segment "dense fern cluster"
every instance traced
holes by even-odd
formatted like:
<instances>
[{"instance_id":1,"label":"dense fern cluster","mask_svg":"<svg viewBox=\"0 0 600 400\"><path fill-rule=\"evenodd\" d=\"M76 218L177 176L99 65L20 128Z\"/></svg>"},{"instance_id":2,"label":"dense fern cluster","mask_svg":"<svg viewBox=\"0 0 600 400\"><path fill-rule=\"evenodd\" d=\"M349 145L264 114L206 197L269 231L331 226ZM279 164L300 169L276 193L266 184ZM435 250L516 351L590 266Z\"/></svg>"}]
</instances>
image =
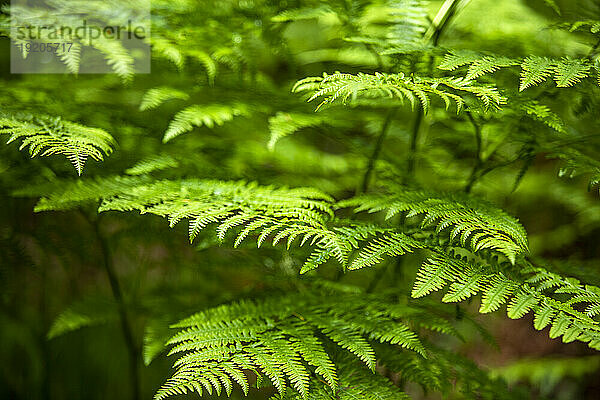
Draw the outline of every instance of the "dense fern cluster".
<instances>
[{"instance_id":1,"label":"dense fern cluster","mask_svg":"<svg viewBox=\"0 0 600 400\"><path fill-rule=\"evenodd\" d=\"M468 359L482 339L493 342L495 324L490 332L472 316L505 310L509 320L530 317L528 337L506 340L539 342L559 338L573 348L570 355L600 350L600 279L598 279L597 231L600 229L599 8L590 1L578 8L565 1L153 1L150 44L152 46L152 75L134 74L133 63L138 56L113 41L75 41L73 54L57 54L69 71L77 74L82 54L95 48L117 75L58 76L25 75L7 81L0 98L0 132L9 146L2 147L0 256L11 268L0 267L0 287L13 304L40 301L42 365L60 363L47 349L62 345L62 335L105 334L100 325L117 326L125 345L133 400L154 394L156 400L193 393L204 397L247 396L274 399L535 398L535 386L513 386L511 376L536 381L521 368L522 361L494 369L478 347L478 364ZM37 7L6 7L1 26L10 37L10 23L73 24L72 14L83 2L51 1L56 13L42 12ZM98 23L114 23L138 15L145 3L89 2L90 16ZM4 270L25 270L35 264L35 279L44 283L36 296L9 286ZM14 149L16 142L32 156L65 155L81 176L88 158L105 162L87 167L82 178L54 157L29 160ZM0 342L12 343L22 335L2 334ZM14 317L0 307L0 325ZM489 318L506 325L504 311ZM557 381L574 378L563 367ZM68 288L55 301L58 283Z\"/></svg>"}]
</instances>

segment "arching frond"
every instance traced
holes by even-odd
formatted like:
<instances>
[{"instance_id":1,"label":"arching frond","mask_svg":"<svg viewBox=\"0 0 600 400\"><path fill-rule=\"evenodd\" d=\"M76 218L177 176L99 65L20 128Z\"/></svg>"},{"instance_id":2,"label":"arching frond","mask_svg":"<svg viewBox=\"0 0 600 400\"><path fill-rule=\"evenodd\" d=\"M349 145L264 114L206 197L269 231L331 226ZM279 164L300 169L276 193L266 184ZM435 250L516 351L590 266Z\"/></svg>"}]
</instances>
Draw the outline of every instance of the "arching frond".
<instances>
[{"instance_id":1,"label":"arching frond","mask_svg":"<svg viewBox=\"0 0 600 400\"><path fill-rule=\"evenodd\" d=\"M177 89L171 87L163 86L150 89L144 95L142 99L139 107L140 111L150 110L158 107L167 101L175 99L187 100L190 97L187 93Z\"/></svg>"},{"instance_id":2,"label":"arching frond","mask_svg":"<svg viewBox=\"0 0 600 400\"><path fill-rule=\"evenodd\" d=\"M128 175L142 175L150 173L158 170L162 170L170 168L175 168L179 166L179 162L171 156L167 154L161 154L152 156L140 161L130 168L125 171Z\"/></svg>"},{"instance_id":3,"label":"arching frond","mask_svg":"<svg viewBox=\"0 0 600 400\"><path fill-rule=\"evenodd\" d=\"M387 220L404 211L407 218L418 216L423 216L421 227L435 226L435 232L440 233L448 228L451 240L458 239L459 243L475 251L486 249L497 251L503 254L514 264L517 255L528 252L527 237L526 232L517 220L487 202L459 193L445 194L439 194L416 191L406 191L399 194L386 196L368 195L356 197L339 203L340 207L355 207L355 212L367 211L371 213L385 211Z\"/></svg>"},{"instance_id":4,"label":"arching frond","mask_svg":"<svg viewBox=\"0 0 600 400\"><path fill-rule=\"evenodd\" d=\"M7 143L20 140L21 144L20 149L28 148L32 158L37 155L46 156L57 154L62 154L73 164L79 175L82 173L85 163L89 157L97 161L101 161L112 152L115 142L112 136L102 129L88 127L56 117L25 115L0 115L0 134L9 135Z\"/></svg>"},{"instance_id":5,"label":"arching frond","mask_svg":"<svg viewBox=\"0 0 600 400\"><path fill-rule=\"evenodd\" d=\"M370 342L388 343L410 349L425 357L425 350L418 338L401 319L420 314L427 319L425 311L405 307L402 311L368 296L361 298L345 295L325 297L308 292L257 302L245 301L230 305L225 305L196 314L174 325L181 330L168 342L172 348L170 354L183 354L175 363L176 371L154 397L160 399L189 391L197 391L201 396L205 389L210 394L213 387L218 394L221 385L226 389L235 381L247 392L248 386L242 370L248 370L266 375L282 397L298 395L302 398L312 398L311 375L316 374L331 391L340 394L350 390L339 384L346 382L338 377L338 371L332 359L343 349L361 360L373 372L375 365L375 356ZM328 349L319 335L336 344L338 348L333 351ZM359 388L355 394L364 393L365 388ZM390 385L388 390L400 394ZM219 375L223 380L211 379Z\"/></svg>"},{"instance_id":6,"label":"arching frond","mask_svg":"<svg viewBox=\"0 0 600 400\"><path fill-rule=\"evenodd\" d=\"M195 127L205 126L209 128L222 125L237 116L245 115L247 112L247 107L241 104L233 105L211 104L209 105L192 105L177 113L174 118L170 123L168 128L163 137L163 142L167 142L182 134L190 131Z\"/></svg>"},{"instance_id":7,"label":"arching frond","mask_svg":"<svg viewBox=\"0 0 600 400\"><path fill-rule=\"evenodd\" d=\"M424 78L408 76L402 73L392 74L379 73L371 74L354 74L335 73L331 75L325 74L321 77L311 77L298 81L293 88L293 92L307 92L311 95L308 102L322 97L321 102L317 108L340 101L345 104L360 97L369 99L385 97L396 99L403 103L407 100L413 107L419 102L426 113L429 109L432 95L442 99L448 109L453 102L459 112L465 104L464 95L471 94L481 101L486 108L498 108L506 101L493 86L475 84L474 81L460 78Z\"/></svg>"},{"instance_id":8,"label":"arching frond","mask_svg":"<svg viewBox=\"0 0 600 400\"><path fill-rule=\"evenodd\" d=\"M600 306L600 288L582 284L575 278L566 278L524 261L525 268L516 271L511 267L493 263L489 264L483 260L471 261L466 258L454 257L443 251L438 251L421 266L412 293L412 297L421 297L447 286L448 290L441 300L445 302L460 302L480 293L482 296L480 312L485 313L497 310L506 303L509 318L520 318L533 310L535 316L534 323L535 328L540 330L550 325L549 337L556 338L562 335L564 343L579 340L585 342L594 349L600 349L600 323L593 319L596 308ZM586 312L578 311L585 308Z\"/></svg>"}]
</instances>

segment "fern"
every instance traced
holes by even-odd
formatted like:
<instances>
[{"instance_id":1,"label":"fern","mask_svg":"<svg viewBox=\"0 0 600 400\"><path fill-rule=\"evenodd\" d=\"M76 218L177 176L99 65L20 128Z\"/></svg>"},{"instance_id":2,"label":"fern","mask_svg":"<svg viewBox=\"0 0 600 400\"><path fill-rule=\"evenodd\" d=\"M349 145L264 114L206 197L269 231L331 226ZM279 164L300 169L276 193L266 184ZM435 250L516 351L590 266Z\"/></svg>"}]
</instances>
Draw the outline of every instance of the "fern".
<instances>
[{"instance_id":1,"label":"fern","mask_svg":"<svg viewBox=\"0 0 600 400\"><path fill-rule=\"evenodd\" d=\"M446 229L450 230L450 240L459 239L459 243L476 251L487 249L498 251L503 254L514 264L517 255L528 252L527 236L523 228L516 220L488 203L473 198L469 196L458 194L439 195L425 192L407 191L398 195L382 196L363 196L341 202L340 207L356 207L354 212L367 211L371 213L387 210L385 219L389 219L400 213L406 212L406 217L423 216L421 228L431 225L435 225L435 232L439 233Z\"/></svg>"},{"instance_id":2,"label":"fern","mask_svg":"<svg viewBox=\"0 0 600 400\"><path fill-rule=\"evenodd\" d=\"M416 313L418 309L405 309L403 313L396 311L392 313L380 302L372 302L369 298L359 299L353 296L320 297L313 294L306 293L258 302L244 302L222 306L196 314L174 325L181 330L169 340L171 354L184 353L175 364L177 371L157 393L155 398L162 399L175 394L196 391L202 396L202 386L210 395L213 387L218 394L223 386L226 390L236 381L247 394L248 385L242 371L246 369L266 375L280 394L286 395L289 386L303 398L309 398L311 373L320 376L333 392L343 393L346 389L340 386L337 370L318 333L360 359L372 371L375 367L374 353L369 341L388 343L407 348L425 356L425 350L415 334L404 324L396 319Z\"/></svg>"},{"instance_id":3,"label":"fern","mask_svg":"<svg viewBox=\"0 0 600 400\"><path fill-rule=\"evenodd\" d=\"M444 252L437 252L421 266L412 293L412 297L421 297L449 285L449 289L441 300L445 302L456 302L463 301L477 294L482 293L480 312L484 313L495 311L508 302L507 310L509 318L520 318L532 311L535 313L534 326L538 331L551 324L549 335L553 339L562 336L564 342L579 340L587 343L594 349L600 349L600 325L592 318L600 301L600 288L582 284L574 278L566 278L524 261L525 268L517 273L506 267L506 274L498 271L503 265L492 263L491 265L481 261L475 263L467 259L455 258ZM588 313L577 311L583 303Z\"/></svg>"},{"instance_id":4,"label":"fern","mask_svg":"<svg viewBox=\"0 0 600 400\"><path fill-rule=\"evenodd\" d=\"M170 168L175 168L179 166L179 164L176 159L167 154L161 154L163 155L152 156L140 161L130 168L125 171L128 175L142 175L150 173L158 170L162 170Z\"/></svg>"},{"instance_id":5,"label":"fern","mask_svg":"<svg viewBox=\"0 0 600 400\"><path fill-rule=\"evenodd\" d=\"M295 114L285 113L278 113L269 119L269 126L270 138L268 144L268 148L272 150L274 149L275 145L280 139L290 135L301 129L316 126L323 124L330 123L331 118L325 115L312 115L293 113Z\"/></svg>"},{"instance_id":6,"label":"fern","mask_svg":"<svg viewBox=\"0 0 600 400\"><path fill-rule=\"evenodd\" d=\"M231 120L236 116L240 116L247 113L247 108L243 105L237 105L229 106L217 104L211 105L193 105L186 108L175 115L163 137L163 142L167 142L184 133L191 131L195 125L197 127L205 126L209 128L221 125Z\"/></svg>"},{"instance_id":7,"label":"fern","mask_svg":"<svg viewBox=\"0 0 600 400\"><path fill-rule=\"evenodd\" d=\"M299 92L308 91L311 95L308 101L323 97L322 101L317 108L317 110L325 105L334 103L338 100L344 103L356 99L360 96L371 99L382 97L387 97L399 100L401 104L407 101L414 107L418 101L426 113L430 106L430 96L435 95L443 100L447 110L453 102L455 104L458 112L464 107L465 101L459 94L472 94L477 98L488 108L498 108L506 101L493 86L473 85L472 81L459 78L427 78L407 77L403 73L393 74L386 74L378 73L370 75L360 73L356 75L336 73L331 75L324 74L323 77L310 77L297 82L292 91Z\"/></svg>"},{"instance_id":8,"label":"fern","mask_svg":"<svg viewBox=\"0 0 600 400\"><path fill-rule=\"evenodd\" d=\"M190 96L185 92L169 87L158 87L149 90L145 93L143 97L139 107L140 111L144 111L154 109L158 107L165 102L169 100L178 99L187 100Z\"/></svg>"},{"instance_id":9,"label":"fern","mask_svg":"<svg viewBox=\"0 0 600 400\"><path fill-rule=\"evenodd\" d=\"M566 58L556 64L555 69L555 77L554 77L557 87L570 87L587 77L591 67L585 60L570 59Z\"/></svg>"},{"instance_id":10,"label":"fern","mask_svg":"<svg viewBox=\"0 0 600 400\"><path fill-rule=\"evenodd\" d=\"M88 157L100 162L112 152L115 142L111 135L101 129L88 127L73 122L65 121L60 118L44 116L20 115L5 115L0 118L0 134L10 135L7 144L21 139L20 149L28 148L31 157L39 156L48 156L56 154L63 154L72 164L80 176Z\"/></svg>"}]
</instances>

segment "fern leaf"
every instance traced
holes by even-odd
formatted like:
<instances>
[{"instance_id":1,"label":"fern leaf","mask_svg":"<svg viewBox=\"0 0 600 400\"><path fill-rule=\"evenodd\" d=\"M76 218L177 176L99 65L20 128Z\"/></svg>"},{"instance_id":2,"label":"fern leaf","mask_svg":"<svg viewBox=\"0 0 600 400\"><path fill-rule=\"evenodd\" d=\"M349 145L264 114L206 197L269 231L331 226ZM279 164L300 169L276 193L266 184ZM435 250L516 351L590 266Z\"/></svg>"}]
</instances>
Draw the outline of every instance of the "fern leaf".
<instances>
[{"instance_id":1,"label":"fern leaf","mask_svg":"<svg viewBox=\"0 0 600 400\"><path fill-rule=\"evenodd\" d=\"M141 101L139 108L140 111L152 110L158 107L167 101L175 99L187 100L190 96L188 94L180 90L165 86L160 87L152 88L145 93Z\"/></svg>"},{"instance_id":2,"label":"fern leaf","mask_svg":"<svg viewBox=\"0 0 600 400\"><path fill-rule=\"evenodd\" d=\"M554 79L558 87L568 87L572 86L588 76L591 66L587 61L583 60L565 58L556 64L554 71Z\"/></svg>"},{"instance_id":3,"label":"fern leaf","mask_svg":"<svg viewBox=\"0 0 600 400\"><path fill-rule=\"evenodd\" d=\"M531 56L524 59L521 65L521 73L519 90L522 91L532 86L537 85L546 80L546 78L552 74L556 65L554 61L544 57Z\"/></svg>"},{"instance_id":4,"label":"fern leaf","mask_svg":"<svg viewBox=\"0 0 600 400\"><path fill-rule=\"evenodd\" d=\"M130 168L124 171L127 175L142 175L161 170L179 167L179 162L171 156L167 154L163 154L149 157L140 161Z\"/></svg>"},{"instance_id":5,"label":"fern leaf","mask_svg":"<svg viewBox=\"0 0 600 400\"><path fill-rule=\"evenodd\" d=\"M97 161L101 161L112 152L115 142L111 135L101 129L88 127L75 123L52 117L27 115L13 116L1 115L0 120L0 134L10 134L7 144L21 139L20 149L28 147L31 158L38 155L47 156L58 154L62 154L72 163L80 176L82 172L86 161L90 157Z\"/></svg>"},{"instance_id":6,"label":"fern leaf","mask_svg":"<svg viewBox=\"0 0 600 400\"><path fill-rule=\"evenodd\" d=\"M211 105L193 105L188 107L176 114L164 135L163 142L165 143L184 133L191 131L195 127L205 126L209 128L222 125L226 122L230 121L235 117L247 114L247 107L240 104L231 106L219 104L213 104Z\"/></svg>"},{"instance_id":7,"label":"fern leaf","mask_svg":"<svg viewBox=\"0 0 600 400\"><path fill-rule=\"evenodd\" d=\"M368 244L351 263L347 269L354 270L372 266L382 261L384 255L391 256L396 256L403 255L414 250L415 249L424 247L421 243L401 233L390 233L382 237L376 239Z\"/></svg>"}]
</instances>

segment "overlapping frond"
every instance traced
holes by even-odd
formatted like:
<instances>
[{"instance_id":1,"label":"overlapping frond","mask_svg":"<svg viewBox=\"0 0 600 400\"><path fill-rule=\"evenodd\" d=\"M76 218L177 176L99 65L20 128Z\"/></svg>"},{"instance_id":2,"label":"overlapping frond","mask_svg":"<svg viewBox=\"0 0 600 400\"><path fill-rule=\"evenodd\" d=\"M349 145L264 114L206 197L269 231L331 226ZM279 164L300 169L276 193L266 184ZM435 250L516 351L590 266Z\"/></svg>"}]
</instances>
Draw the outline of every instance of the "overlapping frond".
<instances>
[{"instance_id":1,"label":"overlapping frond","mask_svg":"<svg viewBox=\"0 0 600 400\"><path fill-rule=\"evenodd\" d=\"M592 65L588 59L580 59L565 57L559 59L537 56L528 56L521 60L498 56L482 56L477 53L468 51L456 51L448 53L438 68L451 71L468 65L466 76L467 80L475 79L485 74L504 68L520 65L521 69L519 90L522 91L530 87L538 85L552 76L557 86L562 88L571 87L585 79L592 76Z\"/></svg>"},{"instance_id":2,"label":"overlapping frond","mask_svg":"<svg viewBox=\"0 0 600 400\"><path fill-rule=\"evenodd\" d=\"M462 246L477 251L486 249L493 250L505 255L510 261L514 263L516 256L528 251L527 236L524 229L517 220L489 203L461 193L443 194L438 194L419 191L405 191L399 194L389 195L365 195L340 202L339 207L355 207L355 212L367 211L371 213L385 211L387 220L401 213L406 213L406 218L422 216L421 227L434 226L436 234L449 229L451 241L457 239Z\"/></svg>"},{"instance_id":3,"label":"overlapping frond","mask_svg":"<svg viewBox=\"0 0 600 400\"><path fill-rule=\"evenodd\" d=\"M100 162L112 152L115 142L112 136L102 129L89 127L55 117L36 115L0 115L0 134L9 135L7 143L21 140L20 150L28 147L31 157L39 156L48 156L56 154L63 154L73 165L80 176L88 157Z\"/></svg>"},{"instance_id":4,"label":"overlapping frond","mask_svg":"<svg viewBox=\"0 0 600 400\"><path fill-rule=\"evenodd\" d=\"M600 313L600 289L594 286L584 285L574 278L566 278L523 260L516 271L512 267L504 266L500 263L491 263L481 260L470 260L466 258L455 257L443 251L437 251L423 263L419 271L412 292L412 297L421 297L448 286L442 302L460 302L480 293L482 294L480 312L485 313L495 311L507 303L507 313L510 318L520 318L533 311L535 328L541 330L550 325L549 337L554 338L562 336L564 342L580 341L585 342L594 349L600 349L600 323L593 318Z\"/></svg>"},{"instance_id":5,"label":"overlapping frond","mask_svg":"<svg viewBox=\"0 0 600 400\"><path fill-rule=\"evenodd\" d=\"M360 73L356 74L336 73L330 75L326 74L321 77L311 77L298 81L293 88L293 92L307 92L311 95L308 100L323 99L316 110L325 105L332 104L338 101L345 104L358 98L372 99L386 97L399 100L403 104L406 100L414 107L418 102L426 113L429 109L432 95L438 96L444 103L447 110L454 103L458 113L465 106L464 96L469 94L474 96L487 108L493 109L498 108L506 101L494 86L478 84L471 80L453 77L443 78L425 78L409 76L402 73L392 74L381 73L369 74Z\"/></svg>"},{"instance_id":6,"label":"overlapping frond","mask_svg":"<svg viewBox=\"0 0 600 400\"><path fill-rule=\"evenodd\" d=\"M416 335L403 320L407 318L428 318L424 310L409 307L399 308L379 297L368 296L360 297L349 295L323 296L312 291L256 302L245 301L200 312L174 325L181 330L170 339L171 354L183 354L175 363L176 372L157 393L155 399L160 399L194 390L200 394L224 391L230 394L233 383L237 383L247 394L249 386L243 370L248 370L268 378L282 397L298 395L302 398L314 398L313 378L318 377L325 385L330 393L339 393L342 397L346 391L367 396L366 387L351 390L345 387L347 376L338 377L338 369L332 360L341 351L352 354L374 372L375 356L371 342L387 343L408 349L425 357L425 349ZM401 393L390 384L375 391ZM331 349L328 343L335 343L335 347ZM376 380L381 378L371 375Z\"/></svg>"}]
</instances>

